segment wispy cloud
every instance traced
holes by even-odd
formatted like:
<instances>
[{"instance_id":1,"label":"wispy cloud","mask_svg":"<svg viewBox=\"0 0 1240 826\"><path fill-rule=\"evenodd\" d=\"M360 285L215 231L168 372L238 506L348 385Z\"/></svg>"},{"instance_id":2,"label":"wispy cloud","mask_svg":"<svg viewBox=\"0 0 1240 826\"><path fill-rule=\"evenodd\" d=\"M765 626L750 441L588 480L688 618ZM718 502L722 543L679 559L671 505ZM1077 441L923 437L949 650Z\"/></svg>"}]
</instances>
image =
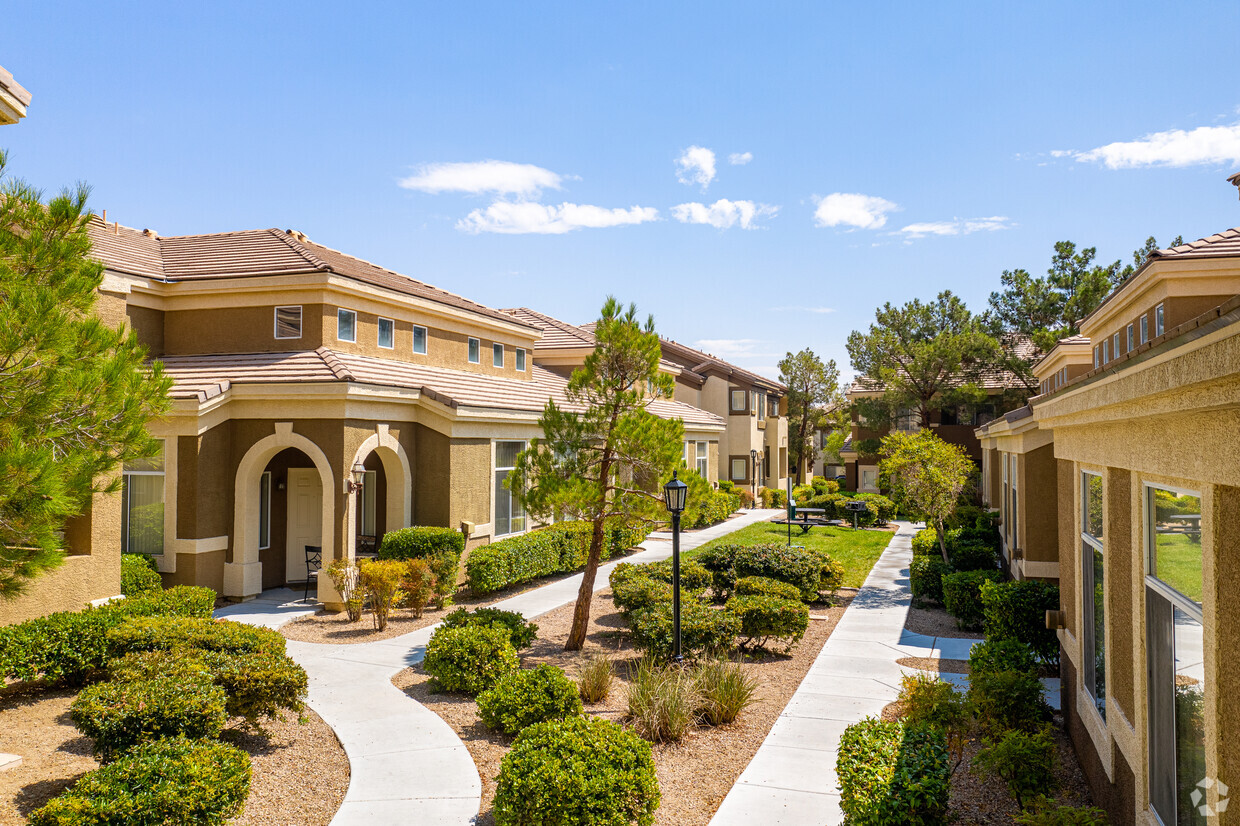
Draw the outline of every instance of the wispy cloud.
<instances>
[{"instance_id":1,"label":"wispy cloud","mask_svg":"<svg viewBox=\"0 0 1240 826\"><path fill-rule=\"evenodd\" d=\"M1087 151L1054 150L1051 154L1056 157L1070 156L1078 161L1100 163L1111 169L1126 169L1157 166L1174 167L1231 163L1240 163L1240 123L1227 126L1208 126L1187 130L1172 130L1148 134L1136 140L1110 143Z\"/></svg>"},{"instance_id":2,"label":"wispy cloud","mask_svg":"<svg viewBox=\"0 0 1240 826\"><path fill-rule=\"evenodd\" d=\"M545 189L559 189L563 176L549 170L533 165L494 160L484 160L475 162L426 164L419 167L416 174L399 180L399 185L404 188L434 194L445 192L484 193L525 197L535 197Z\"/></svg>"},{"instance_id":3,"label":"wispy cloud","mask_svg":"<svg viewBox=\"0 0 1240 826\"><path fill-rule=\"evenodd\" d=\"M836 308L821 306L782 306L769 308L773 312L788 312L792 311L807 312L815 314L827 314L836 312Z\"/></svg>"},{"instance_id":4,"label":"wispy cloud","mask_svg":"<svg viewBox=\"0 0 1240 826\"><path fill-rule=\"evenodd\" d=\"M993 216L984 218L964 219L955 218L949 221L922 222L910 224L900 229L899 233L910 239L922 238L930 235L941 236L967 235L977 232L1010 229L1013 225L1006 216Z\"/></svg>"},{"instance_id":5,"label":"wispy cloud","mask_svg":"<svg viewBox=\"0 0 1240 826\"><path fill-rule=\"evenodd\" d=\"M753 154L747 151L742 153L730 153L728 160L731 165L745 165L753 160Z\"/></svg>"},{"instance_id":6,"label":"wispy cloud","mask_svg":"<svg viewBox=\"0 0 1240 826\"><path fill-rule=\"evenodd\" d=\"M457 230L476 234L484 232L506 234L562 234L583 228L601 228L639 224L658 220L658 210L652 207L610 208L569 203L550 205L528 202L512 202L498 201L483 209L475 209L457 223Z\"/></svg>"},{"instance_id":7,"label":"wispy cloud","mask_svg":"<svg viewBox=\"0 0 1240 826\"><path fill-rule=\"evenodd\" d=\"M672 208L672 215L682 223L709 225L719 229L725 229L737 226L743 229L752 229L757 228L756 220L777 215L779 207L746 200L733 201L726 199L721 199L710 205L695 202L680 204Z\"/></svg>"},{"instance_id":8,"label":"wispy cloud","mask_svg":"<svg viewBox=\"0 0 1240 826\"><path fill-rule=\"evenodd\" d=\"M880 197L854 193L833 193L822 198L814 197L817 206L814 215L815 226L830 227L844 226L862 229L879 229L886 224L887 214L899 209L898 205Z\"/></svg>"},{"instance_id":9,"label":"wispy cloud","mask_svg":"<svg viewBox=\"0 0 1240 826\"><path fill-rule=\"evenodd\" d=\"M721 358L735 358L761 356L756 350L764 341L753 339L708 339L696 341L693 346Z\"/></svg>"},{"instance_id":10,"label":"wispy cloud","mask_svg":"<svg viewBox=\"0 0 1240 826\"><path fill-rule=\"evenodd\" d=\"M707 148L694 145L685 149L676 160L677 177L680 182L687 185L699 184L704 191L715 177L716 173L716 157L714 152Z\"/></svg>"}]
</instances>

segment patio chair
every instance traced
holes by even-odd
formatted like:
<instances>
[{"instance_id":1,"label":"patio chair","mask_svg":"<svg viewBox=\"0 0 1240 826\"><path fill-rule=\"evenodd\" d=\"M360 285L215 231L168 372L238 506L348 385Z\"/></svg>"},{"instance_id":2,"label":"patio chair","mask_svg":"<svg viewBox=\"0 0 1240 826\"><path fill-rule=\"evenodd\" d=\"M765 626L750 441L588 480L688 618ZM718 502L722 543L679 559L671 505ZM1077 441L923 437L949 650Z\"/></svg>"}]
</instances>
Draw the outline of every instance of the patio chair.
<instances>
[{"instance_id":1,"label":"patio chair","mask_svg":"<svg viewBox=\"0 0 1240 826\"><path fill-rule=\"evenodd\" d=\"M303 594L303 602L308 599L308 593L311 582L313 581L317 584L317 579L320 573L322 561L322 546L305 545L304 547L306 567L307 572L306 576L305 587Z\"/></svg>"}]
</instances>

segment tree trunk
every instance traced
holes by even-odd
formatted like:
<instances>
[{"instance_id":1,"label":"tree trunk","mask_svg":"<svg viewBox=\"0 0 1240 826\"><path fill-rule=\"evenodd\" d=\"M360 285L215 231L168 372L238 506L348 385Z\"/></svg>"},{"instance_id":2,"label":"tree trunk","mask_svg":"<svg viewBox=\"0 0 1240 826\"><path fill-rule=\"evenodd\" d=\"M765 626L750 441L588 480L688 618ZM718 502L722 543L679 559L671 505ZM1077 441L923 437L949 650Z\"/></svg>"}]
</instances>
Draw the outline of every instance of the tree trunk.
<instances>
[{"instance_id":1,"label":"tree trunk","mask_svg":"<svg viewBox=\"0 0 1240 826\"><path fill-rule=\"evenodd\" d=\"M946 546L945 537L946 533L944 520L939 519L935 521L937 537L941 552L942 557L945 564L950 564L948 553Z\"/></svg>"},{"instance_id":2,"label":"tree trunk","mask_svg":"<svg viewBox=\"0 0 1240 826\"><path fill-rule=\"evenodd\" d=\"M591 544L575 608L571 630L565 645L565 651L577 651L582 649L586 639L595 580L601 557L601 551L604 538L604 529L605 517L597 516L594 521Z\"/></svg>"}]
</instances>

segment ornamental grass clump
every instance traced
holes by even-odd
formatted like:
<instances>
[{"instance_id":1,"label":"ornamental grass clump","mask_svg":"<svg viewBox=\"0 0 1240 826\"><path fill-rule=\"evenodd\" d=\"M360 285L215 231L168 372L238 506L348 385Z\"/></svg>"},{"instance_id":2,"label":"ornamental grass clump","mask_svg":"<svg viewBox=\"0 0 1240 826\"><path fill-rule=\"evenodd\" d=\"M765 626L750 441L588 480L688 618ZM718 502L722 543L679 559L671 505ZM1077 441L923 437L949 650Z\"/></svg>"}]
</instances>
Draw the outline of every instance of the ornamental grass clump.
<instances>
[{"instance_id":1,"label":"ornamental grass clump","mask_svg":"<svg viewBox=\"0 0 1240 826\"><path fill-rule=\"evenodd\" d=\"M578 682L579 693L584 703L595 704L606 700L610 693L615 677L613 664L610 657L601 652L595 651L587 654Z\"/></svg>"},{"instance_id":2,"label":"ornamental grass clump","mask_svg":"<svg viewBox=\"0 0 1240 826\"><path fill-rule=\"evenodd\" d=\"M494 802L494 815L497 826L651 826L660 801L660 793L650 744L613 722L596 717L578 716L531 725L522 731L501 763Z\"/></svg>"},{"instance_id":3,"label":"ornamental grass clump","mask_svg":"<svg viewBox=\"0 0 1240 826\"><path fill-rule=\"evenodd\" d=\"M692 672L680 665L659 666L649 657L643 657L630 671L628 693L627 719L642 737L653 742L676 742L697 725L702 699Z\"/></svg>"},{"instance_id":4,"label":"ornamental grass clump","mask_svg":"<svg viewBox=\"0 0 1240 826\"><path fill-rule=\"evenodd\" d=\"M435 691L459 692L474 696L494 685L502 676L518 670L518 658L506 628L500 627L471 625L457 628L442 627L436 630L429 640L423 662L423 669L431 675L430 688Z\"/></svg>"},{"instance_id":5,"label":"ornamental grass clump","mask_svg":"<svg viewBox=\"0 0 1240 826\"><path fill-rule=\"evenodd\" d=\"M694 676L695 686L699 699L698 713L703 722L713 726L731 724L754 700L758 685L757 676L747 675L740 664L723 660L701 663Z\"/></svg>"},{"instance_id":6,"label":"ornamental grass clump","mask_svg":"<svg viewBox=\"0 0 1240 826\"><path fill-rule=\"evenodd\" d=\"M480 718L489 729L513 735L530 725L548 720L561 719L580 714L582 710L582 702L576 686L564 673L562 669L546 664L542 664L533 669L515 671L502 677L491 687L477 696L477 705Z\"/></svg>"},{"instance_id":7,"label":"ornamental grass clump","mask_svg":"<svg viewBox=\"0 0 1240 826\"><path fill-rule=\"evenodd\" d=\"M371 607L373 621L376 631L385 631L392 605L401 598L400 586L406 572L405 564L396 560L363 560L359 567L359 583Z\"/></svg>"}]
</instances>

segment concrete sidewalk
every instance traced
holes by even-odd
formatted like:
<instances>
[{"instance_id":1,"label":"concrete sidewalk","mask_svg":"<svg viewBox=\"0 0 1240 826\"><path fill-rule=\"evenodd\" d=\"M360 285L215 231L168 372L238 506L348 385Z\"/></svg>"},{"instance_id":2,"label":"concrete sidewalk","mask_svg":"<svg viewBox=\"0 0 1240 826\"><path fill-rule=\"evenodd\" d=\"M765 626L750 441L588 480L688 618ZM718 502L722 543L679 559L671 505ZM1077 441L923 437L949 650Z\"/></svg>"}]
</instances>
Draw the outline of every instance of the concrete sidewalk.
<instances>
[{"instance_id":1,"label":"concrete sidewalk","mask_svg":"<svg viewBox=\"0 0 1240 826\"><path fill-rule=\"evenodd\" d=\"M345 799L332 822L333 826L377 826L415 822L425 826L472 823L480 806L481 782L471 755L452 729L441 718L394 687L390 679L400 671L421 661L435 625L394 638L368 643L330 645L288 641L288 654L306 669L309 679L307 704L334 729L350 760L351 776ZM247 602L218 610L217 617L273 628L315 612L318 606L297 601L301 593L282 588ZM518 611L529 619L575 601L583 578L579 574L495 603L494 607ZM782 512L777 510L750 510L711 528L681 535L682 552ZM670 534L652 534L635 554L600 566L594 585L596 591L608 588L608 575L618 562L648 563L671 557Z\"/></svg>"}]
</instances>

